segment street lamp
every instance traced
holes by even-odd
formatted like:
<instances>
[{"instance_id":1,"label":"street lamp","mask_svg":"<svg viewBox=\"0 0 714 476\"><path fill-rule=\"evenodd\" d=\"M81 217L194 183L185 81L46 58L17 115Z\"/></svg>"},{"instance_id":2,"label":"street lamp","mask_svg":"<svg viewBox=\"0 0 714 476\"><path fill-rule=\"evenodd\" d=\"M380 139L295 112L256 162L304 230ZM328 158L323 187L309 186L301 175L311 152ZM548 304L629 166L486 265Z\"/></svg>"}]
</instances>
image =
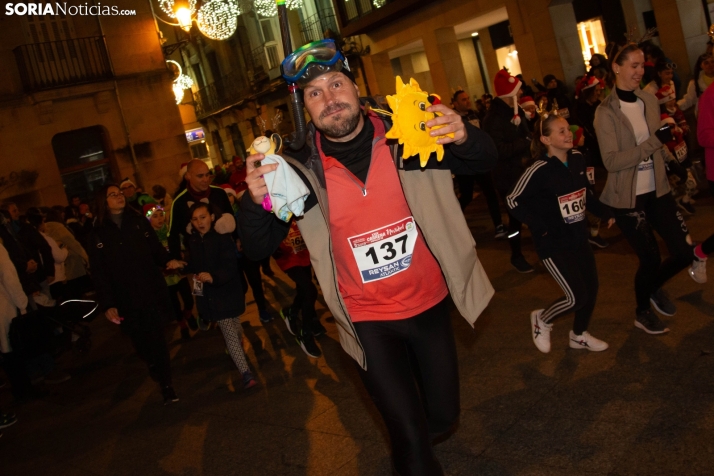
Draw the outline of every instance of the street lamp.
<instances>
[{"instance_id":1,"label":"street lamp","mask_svg":"<svg viewBox=\"0 0 714 476\"><path fill-rule=\"evenodd\" d=\"M180 0L174 3L174 13L180 28L187 32L191 29L193 19L192 18L195 11L195 1L194 4L194 10L192 11L189 4L187 0Z\"/></svg>"}]
</instances>

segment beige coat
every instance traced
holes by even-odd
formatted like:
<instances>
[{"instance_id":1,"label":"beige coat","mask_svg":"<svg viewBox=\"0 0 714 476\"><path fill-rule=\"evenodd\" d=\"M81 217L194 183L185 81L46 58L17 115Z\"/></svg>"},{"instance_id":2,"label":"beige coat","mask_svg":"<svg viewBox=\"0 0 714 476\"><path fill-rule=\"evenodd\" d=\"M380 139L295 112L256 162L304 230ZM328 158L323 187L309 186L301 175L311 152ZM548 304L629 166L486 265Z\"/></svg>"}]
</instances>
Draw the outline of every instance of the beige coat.
<instances>
[{"instance_id":1,"label":"beige coat","mask_svg":"<svg viewBox=\"0 0 714 476\"><path fill-rule=\"evenodd\" d=\"M399 176L407 202L429 248L440 265L452 298L461 315L473 326L477 318L486 307L495 292L477 256L474 240L454 195L450 170L427 169L411 171L399 170ZM310 254L312 264L326 302L335 319L342 348L366 370L366 361L363 349L337 285L337 273L333 255L329 224L329 212L327 190L321 184L314 172L295 160L284 157L306 176L317 196L318 205L311 208L297 223Z\"/></svg>"},{"instance_id":2,"label":"beige coat","mask_svg":"<svg viewBox=\"0 0 714 476\"><path fill-rule=\"evenodd\" d=\"M15 267L11 260L5 247L0 244L0 352L7 353L12 351L8 337L11 321L18 315L18 309L24 311L28 304L28 300L23 290Z\"/></svg>"},{"instance_id":3,"label":"beige coat","mask_svg":"<svg viewBox=\"0 0 714 476\"><path fill-rule=\"evenodd\" d=\"M61 223L55 222L46 222L45 227L45 233L57 242L65 247L69 253L65 262L65 271L67 280L72 280L83 276L87 274L88 261L88 256L85 250L66 226Z\"/></svg>"},{"instance_id":4,"label":"beige coat","mask_svg":"<svg viewBox=\"0 0 714 476\"><path fill-rule=\"evenodd\" d=\"M635 208L638 164L652 154L654 163L656 195L659 197L671 192L665 168L665 160L671 160L671 154L654 134L660 127L660 108L656 97L638 88L634 93L644 102L646 119L650 136L643 144L637 145L632 125L621 111L620 102L615 89L602 101L595 113L594 123L603 163L608 172L607 182L600 197L601 202L615 208L629 209Z\"/></svg>"}]
</instances>

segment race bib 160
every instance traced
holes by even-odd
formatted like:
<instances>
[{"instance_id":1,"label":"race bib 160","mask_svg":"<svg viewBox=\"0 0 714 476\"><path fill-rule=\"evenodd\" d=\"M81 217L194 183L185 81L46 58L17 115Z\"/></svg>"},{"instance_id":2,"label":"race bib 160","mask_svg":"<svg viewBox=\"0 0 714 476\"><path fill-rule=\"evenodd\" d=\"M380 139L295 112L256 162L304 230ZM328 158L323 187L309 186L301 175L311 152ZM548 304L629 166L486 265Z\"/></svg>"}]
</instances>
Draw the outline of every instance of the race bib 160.
<instances>
[{"instance_id":1,"label":"race bib 160","mask_svg":"<svg viewBox=\"0 0 714 476\"><path fill-rule=\"evenodd\" d=\"M387 278L405 270L410 266L418 234L417 228L413 217L409 217L394 223L347 239L354 255L363 283L367 283Z\"/></svg>"},{"instance_id":2,"label":"race bib 160","mask_svg":"<svg viewBox=\"0 0 714 476\"><path fill-rule=\"evenodd\" d=\"M558 197L559 205L562 217L567 224L578 222L584 219L585 207L585 188L584 188L576 192Z\"/></svg>"}]
</instances>

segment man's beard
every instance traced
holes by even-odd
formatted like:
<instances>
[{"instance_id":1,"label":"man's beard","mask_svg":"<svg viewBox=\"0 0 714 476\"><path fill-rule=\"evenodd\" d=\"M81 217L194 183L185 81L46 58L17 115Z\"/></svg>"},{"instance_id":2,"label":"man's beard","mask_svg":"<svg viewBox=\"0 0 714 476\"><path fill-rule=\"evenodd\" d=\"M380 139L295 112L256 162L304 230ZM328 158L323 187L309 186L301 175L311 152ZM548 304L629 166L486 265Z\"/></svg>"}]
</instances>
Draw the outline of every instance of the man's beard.
<instances>
[{"instance_id":1,"label":"man's beard","mask_svg":"<svg viewBox=\"0 0 714 476\"><path fill-rule=\"evenodd\" d=\"M320 126L317 128L328 137L338 139L346 136L352 133L356 128L359 123L361 110L353 108L349 103L335 103L321 112L320 117ZM324 120L327 115L341 108L341 111L337 114L341 117L336 121L331 117L329 126Z\"/></svg>"}]
</instances>

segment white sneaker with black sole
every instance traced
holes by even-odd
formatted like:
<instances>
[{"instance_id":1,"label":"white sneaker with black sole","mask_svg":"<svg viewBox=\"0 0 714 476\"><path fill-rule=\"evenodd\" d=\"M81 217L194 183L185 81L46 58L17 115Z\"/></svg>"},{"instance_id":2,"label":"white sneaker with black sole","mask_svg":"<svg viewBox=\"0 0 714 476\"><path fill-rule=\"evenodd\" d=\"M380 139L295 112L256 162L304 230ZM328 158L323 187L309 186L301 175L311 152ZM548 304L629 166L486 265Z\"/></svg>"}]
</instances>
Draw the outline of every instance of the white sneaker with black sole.
<instances>
[{"instance_id":1,"label":"white sneaker with black sole","mask_svg":"<svg viewBox=\"0 0 714 476\"><path fill-rule=\"evenodd\" d=\"M571 330L569 334L569 347L575 349L585 349L597 352L606 350L609 346L607 343L592 336L586 331L579 335L577 335Z\"/></svg>"},{"instance_id":2,"label":"white sneaker with black sole","mask_svg":"<svg viewBox=\"0 0 714 476\"><path fill-rule=\"evenodd\" d=\"M531 333L532 339L536 347L543 353L549 353L551 349L551 343L550 336L552 328L552 324L544 323L540 318L544 310L545 309L533 310L530 315L531 329Z\"/></svg>"}]
</instances>

